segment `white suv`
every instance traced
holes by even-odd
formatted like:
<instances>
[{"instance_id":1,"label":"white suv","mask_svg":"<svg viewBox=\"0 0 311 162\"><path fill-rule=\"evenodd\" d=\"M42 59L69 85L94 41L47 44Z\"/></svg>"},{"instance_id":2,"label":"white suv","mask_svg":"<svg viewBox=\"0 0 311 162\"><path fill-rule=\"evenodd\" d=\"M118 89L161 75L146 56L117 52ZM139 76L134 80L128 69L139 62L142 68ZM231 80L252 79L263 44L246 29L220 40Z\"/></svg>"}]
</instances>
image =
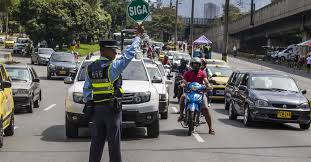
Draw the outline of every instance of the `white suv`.
<instances>
[{"instance_id":1,"label":"white suv","mask_svg":"<svg viewBox=\"0 0 311 162\"><path fill-rule=\"evenodd\" d=\"M123 82L122 88L125 92L123 96L122 125L123 128L134 127L147 127L147 136L155 138L159 136L159 95L156 89L152 84L150 77L147 75L147 71L145 66L142 60L138 59L133 59L129 64L122 74ZM88 127L88 121L82 111L84 106L82 99L82 95L85 76L85 70L87 66L92 62L99 58L99 56L93 56L88 60L84 60L79 69L75 79L69 78L64 79L66 84L72 84L72 86L68 89L65 103L66 115L65 123L66 133L66 137L78 137L78 127Z\"/></svg>"}]
</instances>

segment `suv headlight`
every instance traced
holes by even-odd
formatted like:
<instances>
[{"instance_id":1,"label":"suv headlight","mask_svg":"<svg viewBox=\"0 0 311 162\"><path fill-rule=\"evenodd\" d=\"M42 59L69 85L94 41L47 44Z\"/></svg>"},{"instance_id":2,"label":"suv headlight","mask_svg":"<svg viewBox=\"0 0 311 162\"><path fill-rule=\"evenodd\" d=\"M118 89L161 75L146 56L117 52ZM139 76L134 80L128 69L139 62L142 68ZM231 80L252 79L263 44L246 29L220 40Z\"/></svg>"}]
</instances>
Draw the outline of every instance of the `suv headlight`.
<instances>
[{"instance_id":1,"label":"suv headlight","mask_svg":"<svg viewBox=\"0 0 311 162\"><path fill-rule=\"evenodd\" d=\"M49 67L50 69L55 70L56 68L56 66L52 64L50 64Z\"/></svg>"},{"instance_id":2,"label":"suv headlight","mask_svg":"<svg viewBox=\"0 0 311 162\"><path fill-rule=\"evenodd\" d=\"M255 102L255 106L258 107L268 107L269 105L269 103L267 101L263 100L258 100Z\"/></svg>"},{"instance_id":3,"label":"suv headlight","mask_svg":"<svg viewBox=\"0 0 311 162\"><path fill-rule=\"evenodd\" d=\"M310 109L309 103L305 102L307 103L300 104L298 107L298 108L303 109Z\"/></svg>"},{"instance_id":4,"label":"suv headlight","mask_svg":"<svg viewBox=\"0 0 311 162\"><path fill-rule=\"evenodd\" d=\"M168 96L165 94L159 94L159 100L163 101L166 100Z\"/></svg>"},{"instance_id":5,"label":"suv headlight","mask_svg":"<svg viewBox=\"0 0 311 162\"><path fill-rule=\"evenodd\" d=\"M152 92L147 91L149 92L142 92L136 93L133 99L133 102L137 104L141 103L148 102L150 101L151 93Z\"/></svg>"},{"instance_id":6,"label":"suv headlight","mask_svg":"<svg viewBox=\"0 0 311 162\"><path fill-rule=\"evenodd\" d=\"M73 95L73 101L76 103L81 103L79 104L83 103L83 94L80 92L74 92Z\"/></svg>"}]
</instances>

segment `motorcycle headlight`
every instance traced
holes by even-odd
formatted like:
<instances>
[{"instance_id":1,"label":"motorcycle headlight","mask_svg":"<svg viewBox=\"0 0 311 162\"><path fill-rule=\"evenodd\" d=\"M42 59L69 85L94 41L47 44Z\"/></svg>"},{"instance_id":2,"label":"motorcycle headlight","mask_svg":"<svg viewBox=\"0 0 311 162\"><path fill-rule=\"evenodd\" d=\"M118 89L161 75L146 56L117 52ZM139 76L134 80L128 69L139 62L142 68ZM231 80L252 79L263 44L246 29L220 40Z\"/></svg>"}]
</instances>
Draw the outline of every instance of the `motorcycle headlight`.
<instances>
[{"instance_id":1,"label":"motorcycle headlight","mask_svg":"<svg viewBox=\"0 0 311 162\"><path fill-rule=\"evenodd\" d=\"M27 89L17 89L19 90L15 90L16 93L19 94L30 94L30 91ZM13 92L14 92L14 91L13 91Z\"/></svg>"},{"instance_id":2,"label":"motorcycle headlight","mask_svg":"<svg viewBox=\"0 0 311 162\"><path fill-rule=\"evenodd\" d=\"M303 109L310 109L309 103L305 102L307 103L300 104L298 107L298 108Z\"/></svg>"},{"instance_id":3,"label":"motorcycle headlight","mask_svg":"<svg viewBox=\"0 0 311 162\"><path fill-rule=\"evenodd\" d=\"M138 92L140 93L136 93L133 100L135 102L133 103L139 104L137 103L142 103L149 102L150 101L151 93L149 92Z\"/></svg>"},{"instance_id":4,"label":"motorcycle headlight","mask_svg":"<svg viewBox=\"0 0 311 162\"><path fill-rule=\"evenodd\" d=\"M167 99L167 95L165 94L159 94L159 99L162 100L166 100Z\"/></svg>"},{"instance_id":5,"label":"motorcycle headlight","mask_svg":"<svg viewBox=\"0 0 311 162\"><path fill-rule=\"evenodd\" d=\"M193 91L197 91L198 90L198 86L192 86L191 89Z\"/></svg>"},{"instance_id":6,"label":"motorcycle headlight","mask_svg":"<svg viewBox=\"0 0 311 162\"><path fill-rule=\"evenodd\" d=\"M255 102L255 106L258 107L268 107L269 105L269 103L267 101L263 100L258 100Z\"/></svg>"},{"instance_id":7,"label":"motorcycle headlight","mask_svg":"<svg viewBox=\"0 0 311 162\"><path fill-rule=\"evenodd\" d=\"M74 92L73 95L73 101L76 103L83 103L83 94L79 92Z\"/></svg>"}]
</instances>

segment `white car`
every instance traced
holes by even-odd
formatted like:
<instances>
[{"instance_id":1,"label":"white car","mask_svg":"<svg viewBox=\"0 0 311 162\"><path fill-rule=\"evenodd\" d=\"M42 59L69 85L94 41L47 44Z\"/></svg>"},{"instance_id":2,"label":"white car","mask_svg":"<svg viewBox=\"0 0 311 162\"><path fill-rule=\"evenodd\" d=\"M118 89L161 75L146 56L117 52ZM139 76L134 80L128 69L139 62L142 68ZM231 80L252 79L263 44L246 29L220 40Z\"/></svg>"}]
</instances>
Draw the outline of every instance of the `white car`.
<instances>
[{"instance_id":1,"label":"white car","mask_svg":"<svg viewBox=\"0 0 311 162\"><path fill-rule=\"evenodd\" d=\"M152 79L152 82L159 94L159 112L161 116L161 119L167 119L168 117L169 96L168 89L168 81L166 81L165 77L162 75L156 63L146 63L146 65L149 77Z\"/></svg>"},{"instance_id":2,"label":"white car","mask_svg":"<svg viewBox=\"0 0 311 162\"><path fill-rule=\"evenodd\" d=\"M122 87L124 91L122 105L123 103L122 114L122 128L131 127L147 127L147 136L155 138L159 136L159 95L156 89L152 84L150 77L148 76L146 68L143 62L139 59L133 59L129 64L122 74L123 82ZM66 117L65 121L66 135L69 138L78 136L78 127L88 127L88 121L82 111L84 106L82 101L83 95L83 88L85 76L85 72L87 65L99 58L99 56L93 56L88 60L84 60L79 69L75 79L69 78L71 77L66 78L64 82L67 84L72 84L68 89L65 104Z\"/></svg>"}]
</instances>

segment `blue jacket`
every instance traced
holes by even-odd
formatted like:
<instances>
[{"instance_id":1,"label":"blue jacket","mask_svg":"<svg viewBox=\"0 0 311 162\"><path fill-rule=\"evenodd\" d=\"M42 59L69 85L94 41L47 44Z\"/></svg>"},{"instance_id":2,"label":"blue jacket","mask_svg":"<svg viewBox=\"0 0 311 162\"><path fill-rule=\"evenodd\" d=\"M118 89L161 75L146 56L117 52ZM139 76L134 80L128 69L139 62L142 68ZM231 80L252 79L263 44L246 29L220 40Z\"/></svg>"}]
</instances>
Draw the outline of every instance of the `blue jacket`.
<instances>
[{"instance_id":1,"label":"blue jacket","mask_svg":"<svg viewBox=\"0 0 311 162\"><path fill-rule=\"evenodd\" d=\"M120 58L121 59L116 59L111 63L111 67L109 72L110 76L109 76L112 81L115 81L131 61L134 57L135 55L135 51L140 45L140 39L139 37L135 37L133 42L131 46L124 52ZM92 96L92 90L91 81L88 75L89 74L86 74L85 81L83 89L83 100L86 104L86 102L93 99ZM110 61L106 58L102 57L99 59L104 63Z\"/></svg>"}]
</instances>

